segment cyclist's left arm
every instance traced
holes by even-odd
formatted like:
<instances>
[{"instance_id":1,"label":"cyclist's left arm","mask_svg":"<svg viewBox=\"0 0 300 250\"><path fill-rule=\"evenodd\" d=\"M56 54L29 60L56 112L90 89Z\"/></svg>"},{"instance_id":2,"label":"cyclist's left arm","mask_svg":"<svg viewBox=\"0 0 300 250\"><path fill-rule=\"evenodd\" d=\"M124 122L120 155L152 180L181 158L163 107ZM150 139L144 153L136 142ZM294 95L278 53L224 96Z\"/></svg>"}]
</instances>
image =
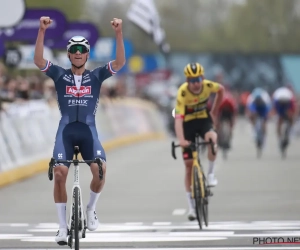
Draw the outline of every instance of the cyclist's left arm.
<instances>
[{"instance_id":1,"label":"cyclist's left arm","mask_svg":"<svg viewBox=\"0 0 300 250\"><path fill-rule=\"evenodd\" d=\"M212 93L216 93L216 94L213 105L212 104L211 112L212 114L217 115L218 109L223 99L224 93L224 87L220 84L219 83L210 81L207 86L210 88L210 92Z\"/></svg>"},{"instance_id":2,"label":"cyclist's left arm","mask_svg":"<svg viewBox=\"0 0 300 250\"><path fill-rule=\"evenodd\" d=\"M293 117L293 124L297 119L299 110L298 108L297 101L295 95L293 95L293 97L291 101L292 101L292 105Z\"/></svg>"},{"instance_id":3,"label":"cyclist's left arm","mask_svg":"<svg viewBox=\"0 0 300 250\"><path fill-rule=\"evenodd\" d=\"M118 71L124 66L126 61L125 56L125 51L123 39L122 31L120 32L116 32L116 59L112 61L111 62L111 66L114 71Z\"/></svg>"},{"instance_id":4,"label":"cyclist's left arm","mask_svg":"<svg viewBox=\"0 0 300 250\"><path fill-rule=\"evenodd\" d=\"M94 75L97 77L100 82L102 82L106 79L117 73L125 64L126 61L125 56L125 52L123 39L122 30L115 31L116 35L116 59L109 62L105 65L101 67L99 67L93 70Z\"/></svg>"}]
</instances>

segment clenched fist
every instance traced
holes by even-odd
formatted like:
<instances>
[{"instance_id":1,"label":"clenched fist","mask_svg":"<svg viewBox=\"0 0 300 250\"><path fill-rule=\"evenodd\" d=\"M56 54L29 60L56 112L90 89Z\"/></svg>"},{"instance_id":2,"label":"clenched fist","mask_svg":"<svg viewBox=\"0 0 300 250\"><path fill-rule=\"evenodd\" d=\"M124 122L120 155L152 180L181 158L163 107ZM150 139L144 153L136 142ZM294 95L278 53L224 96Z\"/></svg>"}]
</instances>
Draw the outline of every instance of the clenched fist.
<instances>
[{"instance_id":1,"label":"clenched fist","mask_svg":"<svg viewBox=\"0 0 300 250\"><path fill-rule=\"evenodd\" d=\"M114 18L113 21L111 21L112 28L116 31L114 32L121 32L122 30L122 20L117 18Z\"/></svg>"},{"instance_id":2,"label":"clenched fist","mask_svg":"<svg viewBox=\"0 0 300 250\"><path fill-rule=\"evenodd\" d=\"M51 17L41 17L40 20L40 28L45 30L49 27L52 22L53 21L49 18Z\"/></svg>"}]
</instances>

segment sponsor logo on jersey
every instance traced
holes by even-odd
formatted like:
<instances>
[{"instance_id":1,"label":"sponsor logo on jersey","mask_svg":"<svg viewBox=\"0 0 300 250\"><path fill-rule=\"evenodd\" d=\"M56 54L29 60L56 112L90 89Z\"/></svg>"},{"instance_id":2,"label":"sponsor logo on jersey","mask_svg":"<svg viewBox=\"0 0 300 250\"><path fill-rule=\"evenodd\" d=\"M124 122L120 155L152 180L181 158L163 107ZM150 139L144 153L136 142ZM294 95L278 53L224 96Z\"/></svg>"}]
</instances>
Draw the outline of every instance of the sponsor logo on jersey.
<instances>
[{"instance_id":1,"label":"sponsor logo on jersey","mask_svg":"<svg viewBox=\"0 0 300 250\"><path fill-rule=\"evenodd\" d=\"M82 97L87 95L91 95L91 86L81 86L79 90L78 90L76 86L66 86L66 93L67 95L71 95L75 97Z\"/></svg>"},{"instance_id":2,"label":"sponsor logo on jersey","mask_svg":"<svg viewBox=\"0 0 300 250\"><path fill-rule=\"evenodd\" d=\"M64 76L63 78L65 81L72 82L71 76L65 75Z\"/></svg>"},{"instance_id":3,"label":"sponsor logo on jersey","mask_svg":"<svg viewBox=\"0 0 300 250\"><path fill-rule=\"evenodd\" d=\"M89 75L84 75L83 78L82 84L84 84L91 81L91 79Z\"/></svg>"},{"instance_id":4,"label":"sponsor logo on jersey","mask_svg":"<svg viewBox=\"0 0 300 250\"><path fill-rule=\"evenodd\" d=\"M68 100L68 106L88 106L88 100L80 99L72 99Z\"/></svg>"},{"instance_id":5,"label":"sponsor logo on jersey","mask_svg":"<svg viewBox=\"0 0 300 250\"><path fill-rule=\"evenodd\" d=\"M85 80L81 83L84 84L91 81L91 79L86 79L88 80Z\"/></svg>"}]
</instances>

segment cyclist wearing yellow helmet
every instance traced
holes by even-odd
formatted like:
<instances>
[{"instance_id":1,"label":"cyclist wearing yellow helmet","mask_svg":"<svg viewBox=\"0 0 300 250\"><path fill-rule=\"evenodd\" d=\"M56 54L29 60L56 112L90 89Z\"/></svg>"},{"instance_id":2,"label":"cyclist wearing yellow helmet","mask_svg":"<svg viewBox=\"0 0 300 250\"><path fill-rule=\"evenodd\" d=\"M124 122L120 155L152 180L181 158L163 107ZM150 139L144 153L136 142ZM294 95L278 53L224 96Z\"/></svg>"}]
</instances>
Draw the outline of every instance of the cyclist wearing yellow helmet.
<instances>
[{"instance_id":1,"label":"cyclist wearing yellow helmet","mask_svg":"<svg viewBox=\"0 0 300 250\"><path fill-rule=\"evenodd\" d=\"M180 144L183 148L183 157L185 164L185 185L189 207L189 212L188 216L189 220L193 220L196 218L194 204L191 197L191 177L192 163L193 163L191 150L185 147L189 145L191 141L195 143L195 134L197 133L206 141L212 140L216 146L217 140L217 135L214 130L213 125L217 115L219 107L223 97L224 88L221 84L208 80L204 78L204 67L198 63L190 63L185 66L184 71L186 78L186 82L181 85L178 90L175 112L175 132ZM208 149L208 158L209 162L208 179L208 184L212 187L217 185L217 180L214 175L214 164L216 156L212 154L210 146ZM216 97L210 113L207 109L207 101L212 93L216 93Z\"/></svg>"}]
</instances>

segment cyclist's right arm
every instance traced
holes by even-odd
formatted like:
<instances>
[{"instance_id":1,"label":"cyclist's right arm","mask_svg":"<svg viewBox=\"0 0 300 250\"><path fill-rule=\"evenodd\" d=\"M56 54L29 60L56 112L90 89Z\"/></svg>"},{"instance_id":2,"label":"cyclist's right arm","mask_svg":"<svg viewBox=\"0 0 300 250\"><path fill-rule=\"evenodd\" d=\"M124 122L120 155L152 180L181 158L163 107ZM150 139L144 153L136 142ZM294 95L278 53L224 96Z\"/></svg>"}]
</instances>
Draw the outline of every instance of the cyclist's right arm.
<instances>
[{"instance_id":1,"label":"cyclist's right arm","mask_svg":"<svg viewBox=\"0 0 300 250\"><path fill-rule=\"evenodd\" d=\"M35 48L34 61L35 65L40 69L42 69L46 67L47 65L46 66L47 61L43 58L44 42L45 33L47 28L49 27L52 21L49 17L41 17L40 20L40 26L38 32Z\"/></svg>"},{"instance_id":2,"label":"cyclist's right arm","mask_svg":"<svg viewBox=\"0 0 300 250\"><path fill-rule=\"evenodd\" d=\"M58 66L54 65L48 60L44 59L43 55L44 49L44 39L46 30L52 22L52 20L48 17L41 17L40 20L40 27L38 33L35 47L34 60L35 65L43 72L48 76L50 77L56 82L60 76L64 73L64 69Z\"/></svg>"},{"instance_id":3,"label":"cyclist's right arm","mask_svg":"<svg viewBox=\"0 0 300 250\"><path fill-rule=\"evenodd\" d=\"M182 90L179 89L178 94L177 92L177 97L175 111L175 132L181 146L184 147L188 146L191 143L184 139L184 136L183 123L185 112L185 108L184 99L182 95Z\"/></svg>"}]
</instances>

